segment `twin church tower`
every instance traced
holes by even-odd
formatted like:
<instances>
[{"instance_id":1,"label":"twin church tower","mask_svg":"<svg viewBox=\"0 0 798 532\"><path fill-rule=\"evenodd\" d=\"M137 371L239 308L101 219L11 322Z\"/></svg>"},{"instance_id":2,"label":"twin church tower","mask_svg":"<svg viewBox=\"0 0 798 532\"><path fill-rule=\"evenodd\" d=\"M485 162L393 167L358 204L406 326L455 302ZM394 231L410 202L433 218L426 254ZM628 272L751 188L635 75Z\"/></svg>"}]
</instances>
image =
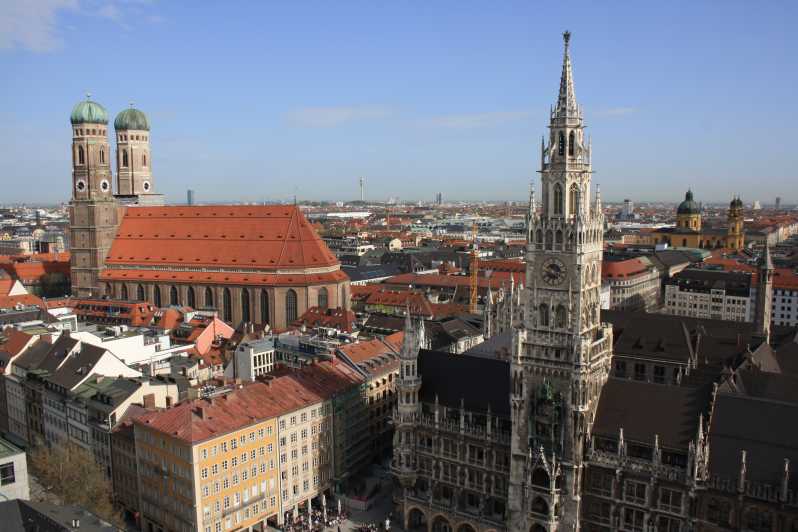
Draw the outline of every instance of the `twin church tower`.
<instances>
[{"instance_id":1,"label":"twin church tower","mask_svg":"<svg viewBox=\"0 0 798 532\"><path fill-rule=\"evenodd\" d=\"M72 199L70 205L71 270L73 294L79 297L97 296L103 293L99 285L98 278L113 240L124 209L129 205L157 205L163 203L163 196L154 192L149 141L150 129L148 119L144 113L132 107L121 112L114 121L116 140L115 160L116 170L116 194L113 190L111 164L112 153L108 137L108 114L103 106L87 98L75 106L70 117L72 128Z\"/></svg>"}]
</instances>

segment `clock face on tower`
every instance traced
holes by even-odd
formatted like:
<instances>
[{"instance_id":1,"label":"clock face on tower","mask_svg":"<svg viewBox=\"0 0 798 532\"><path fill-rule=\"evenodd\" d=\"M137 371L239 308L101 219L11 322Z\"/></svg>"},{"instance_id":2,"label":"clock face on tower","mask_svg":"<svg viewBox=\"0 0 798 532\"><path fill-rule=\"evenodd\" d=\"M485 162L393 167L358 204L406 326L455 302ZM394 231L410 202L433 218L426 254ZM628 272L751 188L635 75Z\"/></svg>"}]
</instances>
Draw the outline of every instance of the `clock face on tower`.
<instances>
[{"instance_id":1,"label":"clock face on tower","mask_svg":"<svg viewBox=\"0 0 798 532\"><path fill-rule=\"evenodd\" d=\"M559 260L554 258L549 258L543 264L541 270L541 277L544 282L552 286L558 286L565 280L567 272L566 266Z\"/></svg>"}]
</instances>

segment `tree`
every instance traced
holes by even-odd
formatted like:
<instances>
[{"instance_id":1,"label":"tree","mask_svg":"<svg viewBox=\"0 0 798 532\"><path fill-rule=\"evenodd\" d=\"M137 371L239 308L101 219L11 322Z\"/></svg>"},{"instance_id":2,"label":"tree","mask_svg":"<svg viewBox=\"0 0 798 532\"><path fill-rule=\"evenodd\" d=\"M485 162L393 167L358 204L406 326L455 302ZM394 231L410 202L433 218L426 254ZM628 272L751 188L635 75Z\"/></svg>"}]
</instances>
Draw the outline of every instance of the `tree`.
<instances>
[{"instance_id":1,"label":"tree","mask_svg":"<svg viewBox=\"0 0 798 532\"><path fill-rule=\"evenodd\" d=\"M116 525L121 525L123 521L120 514L115 510L112 499L112 485L90 452L74 444L67 444L51 447L39 445L29 453L31 470L43 486L61 499L62 503L79 505L105 520Z\"/></svg>"}]
</instances>

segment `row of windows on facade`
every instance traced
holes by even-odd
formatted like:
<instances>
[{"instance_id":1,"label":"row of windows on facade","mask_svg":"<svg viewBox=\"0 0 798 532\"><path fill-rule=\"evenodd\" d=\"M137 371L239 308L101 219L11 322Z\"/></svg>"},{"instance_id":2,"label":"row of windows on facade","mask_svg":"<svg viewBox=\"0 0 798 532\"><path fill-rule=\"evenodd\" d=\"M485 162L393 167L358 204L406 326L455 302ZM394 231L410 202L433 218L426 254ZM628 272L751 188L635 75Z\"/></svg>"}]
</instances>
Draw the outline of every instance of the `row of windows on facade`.
<instances>
[{"instance_id":1,"label":"row of windows on facade","mask_svg":"<svg viewBox=\"0 0 798 532\"><path fill-rule=\"evenodd\" d=\"M568 155L572 157L575 155L575 135L574 131L571 131L568 136L568 140L567 147ZM565 156L566 146L565 137L564 132L560 131L558 138L558 156Z\"/></svg>"},{"instance_id":2,"label":"row of windows on facade","mask_svg":"<svg viewBox=\"0 0 798 532\"><path fill-rule=\"evenodd\" d=\"M562 184L556 183L553 187L553 214L560 217L565 211L564 199L565 199ZM579 193L578 186L574 184L570 189L568 205L568 215L575 215L577 212L577 208L579 201Z\"/></svg>"},{"instance_id":3,"label":"row of windows on facade","mask_svg":"<svg viewBox=\"0 0 798 532\"><path fill-rule=\"evenodd\" d=\"M86 160L85 153L83 146L78 146L77 154L78 164L80 165L84 165ZM122 160L121 167L128 167L129 163L128 150L121 150ZM100 164L106 164L104 148L99 150L99 160ZM146 153L141 155L142 166L147 167L147 157Z\"/></svg>"},{"instance_id":4,"label":"row of windows on facade","mask_svg":"<svg viewBox=\"0 0 798 532\"><path fill-rule=\"evenodd\" d=\"M86 135L106 135L106 129L88 129L76 128L74 132L76 136L84 136L84 130ZM118 134L118 140L121 141L135 140L136 141L148 141L148 135L130 135Z\"/></svg>"},{"instance_id":5,"label":"row of windows on facade","mask_svg":"<svg viewBox=\"0 0 798 532\"><path fill-rule=\"evenodd\" d=\"M285 313L287 322L291 322L297 319L298 315L297 296L296 291L290 289L286 292L285 301ZM222 316L225 321L232 321L232 300L230 288L225 288L222 297ZM249 289L243 288L241 302L241 320L251 322L250 299ZM261 323L269 323L270 316L268 292L263 288L260 292ZM318 290L317 299L317 305L321 308L328 308L328 289L323 287ZM204 307L209 308L215 308L214 292L210 287L206 287L204 295ZM176 307L181 304L178 291L176 286L171 286L169 290L169 304ZM188 287L185 304L189 307L196 308L196 295L193 287ZM154 291L154 299L153 304L157 307L162 307L162 299L160 287L156 285ZM136 300L143 302L146 298L144 286L139 284L136 288ZM121 299L125 300L129 298L128 286L123 284L121 288ZM111 293L110 285L106 290Z\"/></svg>"}]
</instances>

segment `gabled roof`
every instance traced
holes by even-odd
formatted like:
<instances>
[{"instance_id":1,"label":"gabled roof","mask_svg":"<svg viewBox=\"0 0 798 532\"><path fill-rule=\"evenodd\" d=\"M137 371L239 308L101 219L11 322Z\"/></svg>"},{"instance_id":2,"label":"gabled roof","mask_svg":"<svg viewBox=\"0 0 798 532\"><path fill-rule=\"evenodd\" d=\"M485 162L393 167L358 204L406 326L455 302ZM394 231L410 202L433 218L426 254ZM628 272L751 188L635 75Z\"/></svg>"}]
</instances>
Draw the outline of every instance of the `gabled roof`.
<instances>
[{"instance_id":1,"label":"gabled roof","mask_svg":"<svg viewBox=\"0 0 798 532\"><path fill-rule=\"evenodd\" d=\"M108 273L113 272L113 268L129 265L158 266L249 268L264 272L337 266L338 262L296 206L219 206L204 206L135 207L127 209L107 257Z\"/></svg>"}]
</instances>

